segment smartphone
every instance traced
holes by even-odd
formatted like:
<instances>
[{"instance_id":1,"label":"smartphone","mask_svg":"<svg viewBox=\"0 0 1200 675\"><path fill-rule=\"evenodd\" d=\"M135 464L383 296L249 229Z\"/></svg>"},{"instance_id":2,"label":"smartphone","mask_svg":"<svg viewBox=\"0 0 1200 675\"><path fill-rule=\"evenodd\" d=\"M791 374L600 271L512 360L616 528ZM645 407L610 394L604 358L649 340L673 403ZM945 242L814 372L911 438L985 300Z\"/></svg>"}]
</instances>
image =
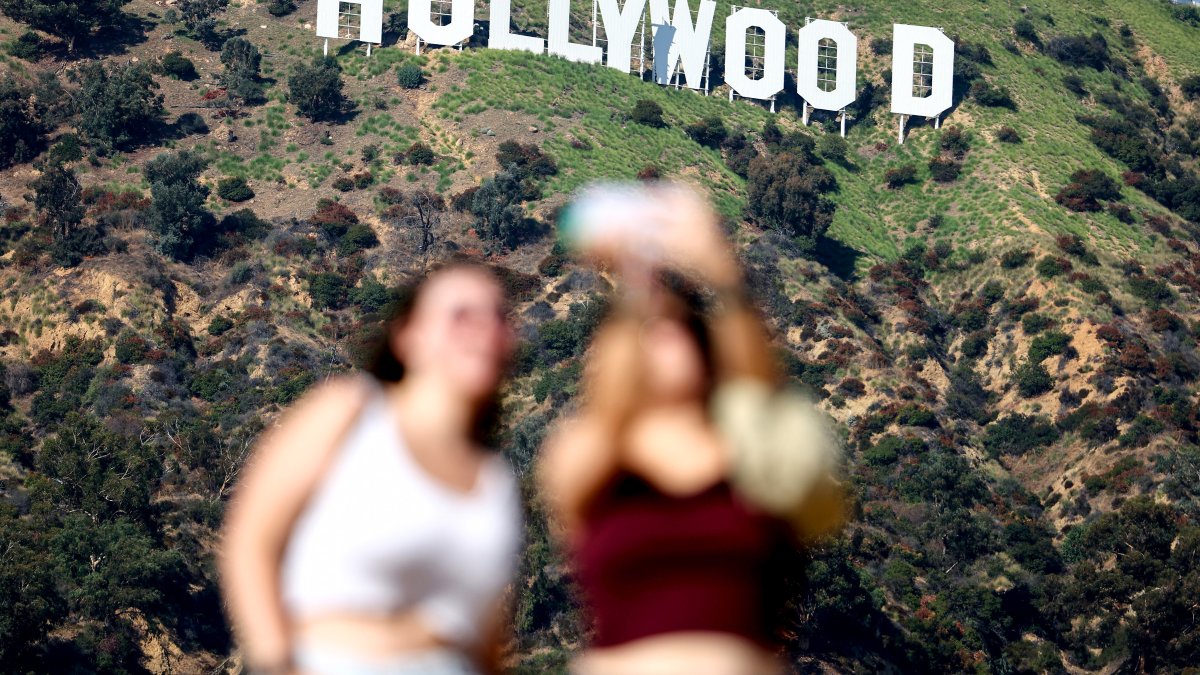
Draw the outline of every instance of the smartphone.
<instances>
[{"instance_id":1,"label":"smartphone","mask_svg":"<svg viewBox=\"0 0 1200 675\"><path fill-rule=\"evenodd\" d=\"M576 250L586 250L600 239L610 237L632 239L650 232L660 226L655 220L655 214L660 207L659 198L655 193L658 188L639 182L602 182L591 184L582 189L560 215L558 233L565 245Z\"/></svg>"}]
</instances>

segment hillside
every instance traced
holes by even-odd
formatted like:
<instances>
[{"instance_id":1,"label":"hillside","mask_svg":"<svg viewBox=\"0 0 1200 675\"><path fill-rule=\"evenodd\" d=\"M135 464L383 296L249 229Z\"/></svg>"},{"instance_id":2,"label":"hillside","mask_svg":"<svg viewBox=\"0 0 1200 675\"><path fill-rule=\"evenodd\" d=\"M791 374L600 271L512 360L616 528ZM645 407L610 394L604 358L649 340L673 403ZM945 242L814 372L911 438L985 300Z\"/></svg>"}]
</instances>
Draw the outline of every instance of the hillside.
<instances>
[{"instance_id":1,"label":"hillside","mask_svg":"<svg viewBox=\"0 0 1200 675\"><path fill-rule=\"evenodd\" d=\"M725 218L794 383L813 393L844 434L855 518L843 534L798 560L787 617L788 653L798 672L1193 672L1200 661L1200 407L1200 297L1200 11L1160 0L918 1L904 3L761 2L789 26L788 63L795 67L795 30L810 16L846 21L859 40L859 94L844 143L828 113L802 125L795 95L781 95L777 114L756 103L665 88L610 69L479 47L415 51L402 2L385 2L385 43L368 57L362 45L334 42L322 64L313 0L97 4L73 40L13 20L28 3L0 0L0 580L0 672L236 672L239 662L217 598L213 551L224 505L252 441L282 408L325 375L351 368L403 280L441 257L466 254L494 264L508 284L523 341L498 443L525 480L530 519L516 602L513 673L560 672L587 635L562 557L552 548L527 475L545 430L570 403L609 280L574 263L553 241L554 216L572 190L594 178L668 177L706 189ZM888 107L891 24L937 25L956 39L956 101L939 128L914 122L901 146ZM544 3L515 1L515 28L546 34ZM719 0L713 54L720 54L729 2ZM766 197L778 180L798 195L783 206ZM590 36L590 11L575 2L578 37Z\"/></svg>"}]
</instances>

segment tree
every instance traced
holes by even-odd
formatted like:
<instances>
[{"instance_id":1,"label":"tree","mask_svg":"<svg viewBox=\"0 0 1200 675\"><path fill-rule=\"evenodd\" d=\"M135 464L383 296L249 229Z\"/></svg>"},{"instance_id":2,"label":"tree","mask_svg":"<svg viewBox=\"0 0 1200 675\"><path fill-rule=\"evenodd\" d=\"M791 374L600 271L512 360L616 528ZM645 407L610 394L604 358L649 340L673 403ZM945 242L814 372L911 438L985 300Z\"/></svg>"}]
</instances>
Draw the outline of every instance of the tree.
<instances>
[{"instance_id":1,"label":"tree","mask_svg":"<svg viewBox=\"0 0 1200 675\"><path fill-rule=\"evenodd\" d=\"M233 37L226 41L221 52L221 61L225 68L222 79L229 96L247 103L261 101L263 94L263 88L260 79L261 54L255 45L242 37Z\"/></svg>"},{"instance_id":2,"label":"tree","mask_svg":"<svg viewBox=\"0 0 1200 675\"><path fill-rule=\"evenodd\" d=\"M474 194L470 206L471 211L478 219L479 234L483 237L497 243L506 248L514 248L534 233L536 229L534 221L526 215L521 201L526 189L521 180L510 171L500 171L493 178L484 182Z\"/></svg>"},{"instance_id":3,"label":"tree","mask_svg":"<svg viewBox=\"0 0 1200 675\"><path fill-rule=\"evenodd\" d=\"M22 86L7 73L0 82L0 168L6 168L16 163L29 161L38 155L45 144L45 128L34 105L32 92Z\"/></svg>"},{"instance_id":4,"label":"tree","mask_svg":"<svg viewBox=\"0 0 1200 675\"><path fill-rule=\"evenodd\" d=\"M315 121L333 118L341 111L344 103L340 74L341 70L336 60L331 57L317 57L309 64L302 64L296 67L288 81L289 91L289 99L297 108L300 113Z\"/></svg>"},{"instance_id":5,"label":"tree","mask_svg":"<svg viewBox=\"0 0 1200 675\"><path fill-rule=\"evenodd\" d=\"M0 549L6 553L0 557L0 663L14 672L36 671L34 646L49 633L53 624L65 617L67 609L59 590L52 559L41 540L45 533L28 520L17 517L15 508L3 502L0 506Z\"/></svg>"},{"instance_id":6,"label":"tree","mask_svg":"<svg viewBox=\"0 0 1200 675\"><path fill-rule=\"evenodd\" d=\"M198 238L211 229L214 219L204 206L210 189L198 182L198 178L207 165L203 157L189 151L181 151L176 153L162 153L145 165L144 175L150 183L152 200L149 215L150 226L157 236L156 246L160 252L178 259L186 259L194 253L199 243Z\"/></svg>"},{"instance_id":7,"label":"tree","mask_svg":"<svg viewBox=\"0 0 1200 675\"><path fill-rule=\"evenodd\" d=\"M84 136L106 148L124 147L138 140L147 140L148 132L160 123L165 114L162 96L154 92L159 88L147 69L139 65L123 66L110 71L97 61L81 67L78 76L82 85L76 97L79 114L78 128Z\"/></svg>"},{"instance_id":8,"label":"tree","mask_svg":"<svg viewBox=\"0 0 1200 675\"><path fill-rule=\"evenodd\" d=\"M802 246L811 247L822 238L831 223L836 205L827 195L837 189L836 179L828 170L804 157L787 152L760 156L750 162L748 173L748 201L751 215L766 226L795 238Z\"/></svg>"},{"instance_id":9,"label":"tree","mask_svg":"<svg viewBox=\"0 0 1200 675\"><path fill-rule=\"evenodd\" d=\"M81 201L82 190L73 170L52 162L31 185L35 192L35 205L39 213L41 224L49 230L54 244L52 256L56 263L66 266L78 265L83 256L103 250L95 231L88 232L78 229L86 213Z\"/></svg>"},{"instance_id":10,"label":"tree","mask_svg":"<svg viewBox=\"0 0 1200 675\"><path fill-rule=\"evenodd\" d=\"M180 0L177 6L180 15L189 34L198 41L211 48L215 48L219 35L217 28L217 20L215 15L227 7L229 0Z\"/></svg>"},{"instance_id":11,"label":"tree","mask_svg":"<svg viewBox=\"0 0 1200 675\"><path fill-rule=\"evenodd\" d=\"M420 236L420 243L418 249L423 256L428 253L434 242L434 231L440 225L442 215L445 211L445 203L441 195L426 189L419 189L409 197L409 205L403 223L407 226L419 232Z\"/></svg>"},{"instance_id":12,"label":"tree","mask_svg":"<svg viewBox=\"0 0 1200 675\"><path fill-rule=\"evenodd\" d=\"M91 36L94 31L119 24L125 16L121 8L130 0L0 0L0 12L12 19L54 36L65 42L69 53L73 53L77 39Z\"/></svg>"},{"instance_id":13,"label":"tree","mask_svg":"<svg viewBox=\"0 0 1200 675\"><path fill-rule=\"evenodd\" d=\"M153 449L130 437L113 433L92 416L72 412L67 414L56 435L46 439L37 457L37 468L45 483L34 490L33 500L44 506L52 504L63 511L84 513L93 522L126 518L133 521L149 522L151 515L151 497L162 476L162 465Z\"/></svg>"}]
</instances>

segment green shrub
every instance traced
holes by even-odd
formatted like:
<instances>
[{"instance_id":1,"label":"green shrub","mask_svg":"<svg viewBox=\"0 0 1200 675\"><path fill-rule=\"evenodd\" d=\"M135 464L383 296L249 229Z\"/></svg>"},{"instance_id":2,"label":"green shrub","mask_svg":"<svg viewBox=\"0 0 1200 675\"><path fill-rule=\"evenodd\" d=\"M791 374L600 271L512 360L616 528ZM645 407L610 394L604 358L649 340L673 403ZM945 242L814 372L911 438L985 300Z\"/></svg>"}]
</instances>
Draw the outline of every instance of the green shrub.
<instances>
[{"instance_id":1,"label":"green shrub","mask_svg":"<svg viewBox=\"0 0 1200 675\"><path fill-rule=\"evenodd\" d=\"M804 152L796 153L785 151L774 154L760 155L749 162L747 173L747 193L750 214L763 225L789 236L803 248L811 250L821 241L833 220L836 204L829 195L837 190L837 181L833 174Z\"/></svg>"},{"instance_id":2,"label":"green shrub","mask_svg":"<svg viewBox=\"0 0 1200 675\"><path fill-rule=\"evenodd\" d=\"M35 62L39 60L45 52L45 46L40 36L36 33L32 31L26 30L15 40L10 41L6 46L6 51L12 56L26 61Z\"/></svg>"},{"instance_id":3,"label":"green shrub","mask_svg":"<svg viewBox=\"0 0 1200 675\"><path fill-rule=\"evenodd\" d=\"M309 293L313 300L313 305L319 309L336 310L345 306L348 294L348 286L346 278L342 275L335 272L321 272L313 274L308 277Z\"/></svg>"},{"instance_id":4,"label":"green shrub","mask_svg":"<svg viewBox=\"0 0 1200 675\"><path fill-rule=\"evenodd\" d=\"M1135 275L1130 278L1129 283L1131 293L1152 307L1158 307L1161 303L1174 299L1175 295L1167 283L1159 279L1152 278L1142 275Z\"/></svg>"},{"instance_id":5,"label":"green shrub","mask_svg":"<svg viewBox=\"0 0 1200 675\"><path fill-rule=\"evenodd\" d=\"M728 135L728 131L720 117L714 116L709 116L688 125L684 129L686 134L701 145L715 149L720 147Z\"/></svg>"},{"instance_id":6,"label":"green shrub","mask_svg":"<svg viewBox=\"0 0 1200 675\"><path fill-rule=\"evenodd\" d=\"M996 139L1002 143L1017 144L1022 143L1022 138L1017 130L1007 125L1003 125L996 130Z\"/></svg>"},{"instance_id":7,"label":"green shrub","mask_svg":"<svg viewBox=\"0 0 1200 675\"><path fill-rule=\"evenodd\" d=\"M419 141L412 144L405 153L405 158L408 163L415 166L427 165L431 165L436 161L437 157L433 150L428 144Z\"/></svg>"},{"instance_id":8,"label":"green shrub","mask_svg":"<svg viewBox=\"0 0 1200 675\"><path fill-rule=\"evenodd\" d=\"M379 244L379 240L371 227L365 223L357 223L350 226L347 231L338 241L337 250L340 255L350 255L361 250L375 247Z\"/></svg>"},{"instance_id":9,"label":"green shrub","mask_svg":"<svg viewBox=\"0 0 1200 675\"><path fill-rule=\"evenodd\" d=\"M410 62L402 65L397 69L397 82L402 88L409 89L414 89L419 88L424 81L425 77L423 69L419 65Z\"/></svg>"},{"instance_id":10,"label":"green shrub","mask_svg":"<svg viewBox=\"0 0 1200 675\"><path fill-rule=\"evenodd\" d=\"M1071 343L1071 336L1060 331L1052 330L1035 337L1029 346L1028 357L1031 362L1039 363L1049 356L1068 353Z\"/></svg>"},{"instance_id":11,"label":"green shrub","mask_svg":"<svg viewBox=\"0 0 1200 675\"><path fill-rule=\"evenodd\" d=\"M272 16L279 17L285 16L295 11L298 7L293 0L271 0L267 8L268 11Z\"/></svg>"},{"instance_id":12,"label":"green shrub","mask_svg":"<svg viewBox=\"0 0 1200 675\"><path fill-rule=\"evenodd\" d=\"M1057 429L1042 417L1018 414L1011 414L987 426L982 444L991 457L996 458L1003 454L1022 455L1034 449L1047 446L1055 442L1059 435Z\"/></svg>"},{"instance_id":13,"label":"green shrub","mask_svg":"<svg viewBox=\"0 0 1200 675\"><path fill-rule=\"evenodd\" d=\"M149 350L149 345L143 338L132 332L123 332L118 338L115 345L115 357L119 363L129 365L141 363Z\"/></svg>"},{"instance_id":14,"label":"green shrub","mask_svg":"<svg viewBox=\"0 0 1200 675\"><path fill-rule=\"evenodd\" d=\"M654 128L662 128L667 126L663 116L664 112L661 106L652 100L645 99L641 99L636 102L631 114L631 118L633 122Z\"/></svg>"},{"instance_id":15,"label":"green shrub","mask_svg":"<svg viewBox=\"0 0 1200 675\"><path fill-rule=\"evenodd\" d=\"M1070 262L1062 258L1048 255L1040 259L1036 266L1036 270L1039 275L1045 278L1053 278L1069 272L1072 268Z\"/></svg>"},{"instance_id":16,"label":"green shrub","mask_svg":"<svg viewBox=\"0 0 1200 675\"><path fill-rule=\"evenodd\" d=\"M1035 45L1040 45L1040 39L1033 23L1028 18L1021 18L1014 23L1013 30L1015 36Z\"/></svg>"},{"instance_id":17,"label":"green shrub","mask_svg":"<svg viewBox=\"0 0 1200 675\"><path fill-rule=\"evenodd\" d=\"M1014 381L1021 396L1031 398L1047 392L1053 387L1054 381L1051 375L1040 363L1026 361L1014 371Z\"/></svg>"},{"instance_id":18,"label":"green shrub","mask_svg":"<svg viewBox=\"0 0 1200 675\"><path fill-rule=\"evenodd\" d=\"M193 62L178 51L171 51L162 56L160 63L160 67L165 75L172 78L187 81L192 81L199 77Z\"/></svg>"},{"instance_id":19,"label":"green shrub","mask_svg":"<svg viewBox=\"0 0 1200 675\"><path fill-rule=\"evenodd\" d=\"M234 322L226 316L217 316L211 320L207 328L208 335L219 336L230 330L234 326Z\"/></svg>"},{"instance_id":20,"label":"green shrub","mask_svg":"<svg viewBox=\"0 0 1200 675\"><path fill-rule=\"evenodd\" d=\"M221 198L231 202L241 202L253 198L255 194L243 177L227 177L218 182L217 193Z\"/></svg>"},{"instance_id":21,"label":"green shrub","mask_svg":"<svg viewBox=\"0 0 1200 675\"><path fill-rule=\"evenodd\" d=\"M238 233L252 239L257 239L266 235L271 229L270 223L260 218L250 208L243 208L223 216L218 228L225 232Z\"/></svg>"},{"instance_id":22,"label":"green shrub","mask_svg":"<svg viewBox=\"0 0 1200 675\"><path fill-rule=\"evenodd\" d=\"M928 166L933 180L942 183L947 183L955 181L960 177L962 170L962 164L953 159L938 156L931 159Z\"/></svg>"},{"instance_id":23,"label":"green shrub","mask_svg":"<svg viewBox=\"0 0 1200 675\"><path fill-rule=\"evenodd\" d=\"M1026 249L1027 250L1014 249L1004 253L1001 258L1001 264L1004 269L1014 269L1025 266L1033 256L1033 251Z\"/></svg>"},{"instance_id":24,"label":"green shrub","mask_svg":"<svg viewBox=\"0 0 1200 675\"><path fill-rule=\"evenodd\" d=\"M966 335L961 343L961 352L964 357L970 359L978 358L987 352L989 341L989 337L985 331L980 331Z\"/></svg>"},{"instance_id":25,"label":"green shrub","mask_svg":"<svg viewBox=\"0 0 1200 675\"><path fill-rule=\"evenodd\" d=\"M1056 321L1046 315L1034 312L1025 313L1021 318L1022 328L1025 334L1030 335L1035 335L1055 325Z\"/></svg>"},{"instance_id":26,"label":"green shrub","mask_svg":"<svg viewBox=\"0 0 1200 675\"><path fill-rule=\"evenodd\" d=\"M916 182L916 168L914 164L909 163L887 170L884 176L886 186L890 189L898 189L906 185L911 184Z\"/></svg>"},{"instance_id":27,"label":"green shrub","mask_svg":"<svg viewBox=\"0 0 1200 675\"><path fill-rule=\"evenodd\" d=\"M193 112L186 112L178 117L174 125L175 130L182 136L188 136L209 133L209 128L203 117L197 113Z\"/></svg>"},{"instance_id":28,"label":"green shrub","mask_svg":"<svg viewBox=\"0 0 1200 675\"><path fill-rule=\"evenodd\" d=\"M883 437L864 453L864 461L874 466L884 466L896 462L899 457L918 455L926 451L925 443L915 436L898 437L893 435L887 435Z\"/></svg>"},{"instance_id":29,"label":"green shrub","mask_svg":"<svg viewBox=\"0 0 1200 675\"><path fill-rule=\"evenodd\" d=\"M533 384L532 392L536 402L540 403L549 398L556 404L562 403L575 393L582 365L580 361L575 361L563 367L547 369Z\"/></svg>"},{"instance_id":30,"label":"green shrub","mask_svg":"<svg viewBox=\"0 0 1200 675\"><path fill-rule=\"evenodd\" d=\"M1182 92L1188 100L1200 100L1200 75L1192 75L1181 81L1180 86Z\"/></svg>"},{"instance_id":31,"label":"green shrub","mask_svg":"<svg viewBox=\"0 0 1200 675\"><path fill-rule=\"evenodd\" d=\"M1157 419L1142 415L1138 415L1119 438L1120 446L1139 448L1148 445L1154 436L1163 431L1165 427L1163 423Z\"/></svg>"},{"instance_id":32,"label":"green shrub","mask_svg":"<svg viewBox=\"0 0 1200 675\"><path fill-rule=\"evenodd\" d=\"M1073 93L1082 98L1089 96L1090 92L1088 91L1082 78L1074 73L1069 73L1063 77L1063 83L1066 88Z\"/></svg>"},{"instance_id":33,"label":"green shrub","mask_svg":"<svg viewBox=\"0 0 1200 675\"><path fill-rule=\"evenodd\" d=\"M247 261L238 261L232 268L229 275L229 282L234 285L243 285L252 279L256 271L254 266Z\"/></svg>"},{"instance_id":34,"label":"green shrub","mask_svg":"<svg viewBox=\"0 0 1200 675\"><path fill-rule=\"evenodd\" d=\"M952 125L944 128L939 139L939 145L942 151L950 154L958 158L962 158L970 150L970 137L960 126Z\"/></svg>"},{"instance_id":35,"label":"green shrub","mask_svg":"<svg viewBox=\"0 0 1200 675\"><path fill-rule=\"evenodd\" d=\"M976 81L970 86L969 95L982 106L1003 108L1015 111L1017 106L1008 89L1002 86L992 84L986 80L981 79Z\"/></svg>"},{"instance_id":36,"label":"green shrub","mask_svg":"<svg viewBox=\"0 0 1200 675\"><path fill-rule=\"evenodd\" d=\"M1095 445L1103 444L1117 437L1118 433L1115 416L1112 409L1092 403L1085 403L1070 414L1062 418L1058 422L1059 428L1065 431L1078 433L1081 437Z\"/></svg>"},{"instance_id":37,"label":"green shrub","mask_svg":"<svg viewBox=\"0 0 1200 675\"><path fill-rule=\"evenodd\" d=\"M936 417L932 410L923 406L912 404L908 404L901 408L896 415L896 423L905 426L912 426L934 428L938 426Z\"/></svg>"},{"instance_id":38,"label":"green shrub","mask_svg":"<svg viewBox=\"0 0 1200 675\"><path fill-rule=\"evenodd\" d=\"M315 121L330 119L337 116L342 110L345 102L342 92L341 68L335 58L317 56L311 63L301 64L294 69L288 80L289 98L301 114Z\"/></svg>"},{"instance_id":39,"label":"green shrub","mask_svg":"<svg viewBox=\"0 0 1200 675\"><path fill-rule=\"evenodd\" d=\"M1101 202L1121 199L1120 185L1101 170L1080 169L1071 174L1070 181L1055 197L1055 201L1073 211L1080 212L1093 212L1101 210Z\"/></svg>"}]
</instances>

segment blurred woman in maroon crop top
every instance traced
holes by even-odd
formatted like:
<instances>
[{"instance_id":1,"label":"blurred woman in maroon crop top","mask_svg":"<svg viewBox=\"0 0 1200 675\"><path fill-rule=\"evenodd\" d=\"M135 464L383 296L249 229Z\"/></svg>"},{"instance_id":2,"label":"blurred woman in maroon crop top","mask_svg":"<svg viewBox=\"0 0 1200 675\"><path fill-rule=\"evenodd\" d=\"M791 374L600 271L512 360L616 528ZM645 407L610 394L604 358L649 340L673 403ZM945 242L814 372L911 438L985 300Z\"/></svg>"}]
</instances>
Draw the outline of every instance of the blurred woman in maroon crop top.
<instances>
[{"instance_id":1,"label":"blurred woman in maroon crop top","mask_svg":"<svg viewBox=\"0 0 1200 675\"><path fill-rule=\"evenodd\" d=\"M628 228L584 251L618 272L620 292L613 312L595 337L585 372L585 399L578 412L550 435L543 450L540 474L543 492L570 551L595 629L591 647L575 662L575 672L587 675L757 675L779 672L773 638L781 555L793 545L787 525L746 505L729 486L729 451L712 422L708 401L719 381L752 378L773 383L777 377L765 331L755 312L745 302L736 258L725 243L714 213L701 200L672 193L653 227L633 235ZM680 275L663 275L663 269L678 270L707 286L716 297L716 310L702 315L696 295ZM660 253L658 261L647 261L646 250Z\"/></svg>"}]
</instances>

